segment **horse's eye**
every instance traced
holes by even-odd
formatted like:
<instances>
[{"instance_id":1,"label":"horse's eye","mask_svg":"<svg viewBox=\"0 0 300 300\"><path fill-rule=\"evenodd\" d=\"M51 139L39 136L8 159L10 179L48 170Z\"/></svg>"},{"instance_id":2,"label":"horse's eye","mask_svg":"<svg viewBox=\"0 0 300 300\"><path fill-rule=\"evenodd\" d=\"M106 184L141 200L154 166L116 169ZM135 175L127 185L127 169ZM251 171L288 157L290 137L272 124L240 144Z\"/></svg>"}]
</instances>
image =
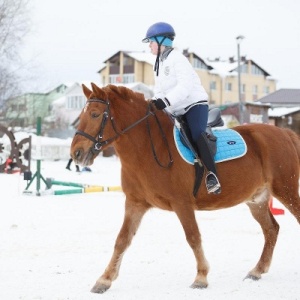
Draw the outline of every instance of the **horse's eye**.
<instances>
[{"instance_id":1,"label":"horse's eye","mask_svg":"<svg viewBox=\"0 0 300 300\"><path fill-rule=\"evenodd\" d=\"M99 113L93 112L91 114L92 119L93 117L94 119L99 117L101 115Z\"/></svg>"}]
</instances>

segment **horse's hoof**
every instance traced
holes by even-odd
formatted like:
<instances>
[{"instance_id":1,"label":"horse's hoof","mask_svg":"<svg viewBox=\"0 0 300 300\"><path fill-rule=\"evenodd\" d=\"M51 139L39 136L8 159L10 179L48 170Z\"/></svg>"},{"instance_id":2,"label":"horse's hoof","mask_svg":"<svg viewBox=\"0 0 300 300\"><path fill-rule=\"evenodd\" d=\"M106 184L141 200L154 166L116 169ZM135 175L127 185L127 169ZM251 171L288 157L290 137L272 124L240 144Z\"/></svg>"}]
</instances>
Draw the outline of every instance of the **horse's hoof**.
<instances>
[{"instance_id":1,"label":"horse's hoof","mask_svg":"<svg viewBox=\"0 0 300 300\"><path fill-rule=\"evenodd\" d=\"M257 281L261 279L261 277L260 276L256 276L251 274L248 274L244 279L244 280L249 279L254 280L252 281Z\"/></svg>"},{"instance_id":2,"label":"horse's hoof","mask_svg":"<svg viewBox=\"0 0 300 300\"><path fill-rule=\"evenodd\" d=\"M104 284L98 283L97 282L91 290L92 293L95 293L102 294L107 291L110 287L110 284L109 286Z\"/></svg>"},{"instance_id":3,"label":"horse's hoof","mask_svg":"<svg viewBox=\"0 0 300 300\"><path fill-rule=\"evenodd\" d=\"M206 283L198 282L194 282L190 287L190 288L195 289L204 289L208 287L208 284Z\"/></svg>"}]
</instances>

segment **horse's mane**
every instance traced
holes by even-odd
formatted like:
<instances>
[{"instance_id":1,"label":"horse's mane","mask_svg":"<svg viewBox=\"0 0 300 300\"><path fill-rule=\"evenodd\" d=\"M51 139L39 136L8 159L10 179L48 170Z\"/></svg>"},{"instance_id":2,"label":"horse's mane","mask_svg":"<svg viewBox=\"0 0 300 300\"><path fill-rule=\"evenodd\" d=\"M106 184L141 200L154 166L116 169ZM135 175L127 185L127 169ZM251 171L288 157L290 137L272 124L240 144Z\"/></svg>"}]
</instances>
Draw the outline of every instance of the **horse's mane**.
<instances>
[{"instance_id":1,"label":"horse's mane","mask_svg":"<svg viewBox=\"0 0 300 300\"><path fill-rule=\"evenodd\" d=\"M114 99L112 98L117 96L117 97L121 98L126 101L134 102L139 101L145 101L145 99L144 94L134 91L131 89L124 86L118 86L110 84L106 86L102 89L109 95L109 99L112 100Z\"/></svg>"}]
</instances>

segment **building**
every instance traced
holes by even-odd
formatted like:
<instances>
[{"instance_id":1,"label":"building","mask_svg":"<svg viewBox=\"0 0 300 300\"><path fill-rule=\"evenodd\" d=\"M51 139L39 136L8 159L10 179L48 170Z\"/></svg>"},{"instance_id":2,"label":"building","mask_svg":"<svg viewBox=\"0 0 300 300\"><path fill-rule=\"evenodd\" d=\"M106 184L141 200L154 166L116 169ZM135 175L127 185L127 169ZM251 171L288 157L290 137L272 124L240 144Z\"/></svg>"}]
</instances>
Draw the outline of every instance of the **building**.
<instances>
[{"instance_id":1,"label":"building","mask_svg":"<svg viewBox=\"0 0 300 300\"><path fill-rule=\"evenodd\" d=\"M209 59L203 59L195 53L184 49L183 53L193 66L200 78L204 87L209 95L210 103L216 105L220 105L239 102L238 87L238 62L232 57L227 60L222 60L219 58L213 60ZM142 82L152 88L154 84L154 78L153 67L155 60L155 56L148 52L119 51L104 61L104 65L98 72L100 76L100 81L104 85L108 84ZM254 101L276 91L276 80L266 71L252 60L242 56L240 64L241 84L241 93L242 101Z\"/></svg>"},{"instance_id":2,"label":"building","mask_svg":"<svg viewBox=\"0 0 300 300\"><path fill-rule=\"evenodd\" d=\"M270 123L275 125L281 127L289 128L300 134L300 89L280 89L258 100L256 103L265 104L270 106L268 112Z\"/></svg>"},{"instance_id":3,"label":"building","mask_svg":"<svg viewBox=\"0 0 300 300\"><path fill-rule=\"evenodd\" d=\"M227 60L222 60L218 58L213 60L209 59L204 62L211 68L203 77L208 81L205 87L209 94L211 103L218 105L230 103L239 102L238 79L238 62L232 57ZM276 80L267 72L258 65L252 60L245 57L241 57L240 69L241 79L241 101L246 102L252 102L276 90Z\"/></svg>"},{"instance_id":4,"label":"building","mask_svg":"<svg viewBox=\"0 0 300 300\"><path fill-rule=\"evenodd\" d=\"M145 84L151 88L154 84L153 70L153 66L155 61L155 57L150 53L143 52L139 52L119 51L106 60L104 62L104 67L97 72L100 74L100 80L103 86L109 84L116 84L120 83L124 84L136 82L141 82Z\"/></svg>"},{"instance_id":5,"label":"building","mask_svg":"<svg viewBox=\"0 0 300 300\"><path fill-rule=\"evenodd\" d=\"M5 104L6 108L4 117L2 121L5 126L14 127L27 127L36 128L37 117L41 117L43 119L50 114L52 101L63 95L67 88L67 84L62 84L46 93L27 93L7 100Z\"/></svg>"},{"instance_id":6,"label":"building","mask_svg":"<svg viewBox=\"0 0 300 300\"><path fill-rule=\"evenodd\" d=\"M52 102L51 109L50 113L48 117L44 119L44 123L48 124L48 135L54 137L64 138L72 136L75 132L73 127L69 125L77 118L80 113L86 102L86 99L82 89L82 83L74 82L68 86L63 95L57 99ZM89 83L84 83L87 87L91 88Z\"/></svg>"}]
</instances>

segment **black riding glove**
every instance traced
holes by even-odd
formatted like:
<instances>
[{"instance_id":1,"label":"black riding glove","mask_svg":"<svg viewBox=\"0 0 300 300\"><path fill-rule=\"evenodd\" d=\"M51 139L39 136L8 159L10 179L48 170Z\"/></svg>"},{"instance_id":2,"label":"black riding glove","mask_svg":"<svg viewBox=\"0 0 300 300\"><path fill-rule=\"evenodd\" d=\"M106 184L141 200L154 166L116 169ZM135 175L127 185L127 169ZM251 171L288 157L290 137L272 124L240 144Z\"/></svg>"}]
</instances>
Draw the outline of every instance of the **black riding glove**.
<instances>
[{"instance_id":1,"label":"black riding glove","mask_svg":"<svg viewBox=\"0 0 300 300\"><path fill-rule=\"evenodd\" d=\"M168 106L170 106L170 104L167 98L164 98L164 100L160 98L154 100L152 100L152 103L155 105L156 109L161 110L162 110Z\"/></svg>"}]
</instances>

